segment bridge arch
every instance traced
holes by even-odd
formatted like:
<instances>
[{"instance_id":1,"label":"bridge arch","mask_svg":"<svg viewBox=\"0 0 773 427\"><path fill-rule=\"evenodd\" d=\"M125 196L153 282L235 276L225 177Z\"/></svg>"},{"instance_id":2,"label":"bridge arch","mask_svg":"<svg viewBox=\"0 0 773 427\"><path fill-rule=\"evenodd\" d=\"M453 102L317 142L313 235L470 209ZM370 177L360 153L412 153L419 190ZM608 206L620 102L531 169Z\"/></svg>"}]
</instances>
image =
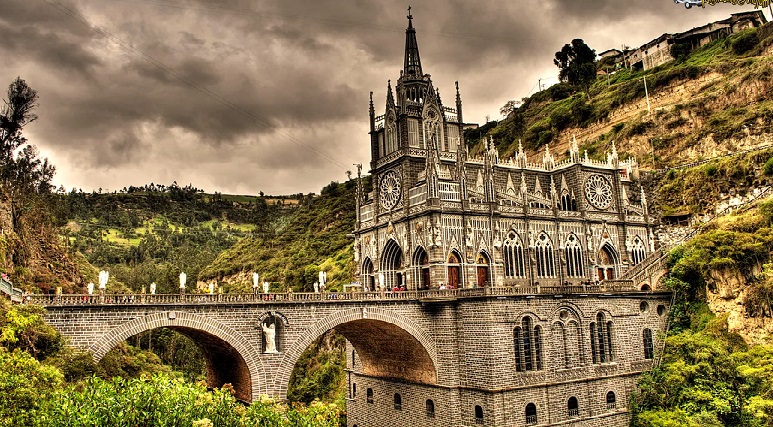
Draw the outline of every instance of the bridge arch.
<instances>
[{"instance_id":1,"label":"bridge arch","mask_svg":"<svg viewBox=\"0 0 773 427\"><path fill-rule=\"evenodd\" d=\"M143 316L124 323L104 334L96 340L89 350L93 353L95 361L99 362L105 354L121 342L141 332L164 327L174 330L194 339L200 347L207 360L207 381L210 386L219 387L226 383L231 383L239 399L249 401L261 394L268 394L266 373L259 358L260 349L256 348L240 334L221 322L193 313L169 311Z\"/></svg>"},{"instance_id":2,"label":"bridge arch","mask_svg":"<svg viewBox=\"0 0 773 427\"><path fill-rule=\"evenodd\" d=\"M273 390L278 390L281 398L285 398L291 374L298 360L305 349L326 332L333 329L342 334L354 347L360 359L365 374L379 377L398 378L417 383L436 384L438 359L437 348L433 339L411 319L388 310L368 307L360 307L340 311L322 319L302 333L284 355L275 376Z\"/></svg>"}]
</instances>

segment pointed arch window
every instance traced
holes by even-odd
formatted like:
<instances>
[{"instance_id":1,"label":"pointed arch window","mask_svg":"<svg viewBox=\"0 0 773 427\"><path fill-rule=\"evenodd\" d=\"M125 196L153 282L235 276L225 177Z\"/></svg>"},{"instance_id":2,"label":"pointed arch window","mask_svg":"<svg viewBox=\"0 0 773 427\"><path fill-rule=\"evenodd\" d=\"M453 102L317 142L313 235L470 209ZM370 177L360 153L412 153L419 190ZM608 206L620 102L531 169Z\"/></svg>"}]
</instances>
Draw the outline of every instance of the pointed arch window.
<instances>
[{"instance_id":1,"label":"pointed arch window","mask_svg":"<svg viewBox=\"0 0 773 427\"><path fill-rule=\"evenodd\" d=\"M524 249L520 239L514 232L511 232L503 244L503 249L505 273L505 278L524 278L526 275L526 271L524 259Z\"/></svg>"},{"instance_id":2,"label":"pointed arch window","mask_svg":"<svg viewBox=\"0 0 773 427\"><path fill-rule=\"evenodd\" d=\"M537 276L541 278L548 278L555 277L555 262L552 243L549 237L544 232L540 234L535 243L535 255L537 266Z\"/></svg>"},{"instance_id":3,"label":"pointed arch window","mask_svg":"<svg viewBox=\"0 0 773 427\"><path fill-rule=\"evenodd\" d=\"M408 143L410 147L423 148L420 139L419 124L418 119L412 118L407 118L408 138Z\"/></svg>"},{"instance_id":4,"label":"pointed arch window","mask_svg":"<svg viewBox=\"0 0 773 427\"><path fill-rule=\"evenodd\" d=\"M521 325L514 328L513 336L516 371L520 372L538 370L543 370L543 362L542 351L543 347L542 336L542 328L538 325L534 327L532 318L526 315L522 320Z\"/></svg>"},{"instance_id":5,"label":"pointed arch window","mask_svg":"<svg viewBox=\"0 0 773 427\"><path fill-rule=\"evenodd\" d=\"M636 265L643 261L646 257L646 250L644 244L640 238L637 235L634 239L633 246L631 252L631 258L634 265Z\"/></svg>"},{"instance_id":6,"label":"pointed arch window","mask_svg":"<svg viewBox=\"0 0 773 427\"><path fill-rule=\"evenodd\" d=\"M606 396L606 406L608 410L616 409L616 396L614 392L613 391L609 391Z\"/></svg>"},{"instance_id":7,"label":"pointed arch window","mask_svg":"<svg viewBox=\"0 0 773 427\"><path fill-rule=\"evenodd\" d=\"M568 399L567 405L568 415L570 418L573 417L578 417L579 415L579 410L578 399L573 396Z\"/></svg>"},{"instance_id":8,"label":"pointed arch window","mask_svg":"<svg viewBox=\"0 0 773 427\"><path fill-rule=\"evenodd\" d=\"M567 238L567 242L565 246L565 250L567 269L567 277L585 277L584 270L583 251L578 238L573 233Z\"/></svg>"},{"instance_id":9,"label":"pointed arch window","mask_svg":"<svg viewBox=\"0 0 773 427\"><path fill-rule=\"evenodd\" d=\"M372 291L375 290L374 275L374 267L372 262L370 258L365 258L362 265L362 281L365 288Z\"/></svg>"},{"instance_id":10,"label":"pointed arch window","mask_svg":"<svg viewBox=\"0 0 773 427\"><path fill-rule=\"evenodd\" d=\"M397 126L394 115L390 113L387 118L386 129L386 142L385 140L386 151L385 149L386 154L391 153L398 150Z\"/></svg>"},{"instance_id":11,"label":"pointed arch window","mask_svg":"<svg viewBox=\"0 0 773 427\"><path fill-rule=\"evenodd\" d=\"M577 211L577 203L573 193L569 193L567 190L563 190L561 197L560 209L563 211Z\"/></svg>"}]
</instances>

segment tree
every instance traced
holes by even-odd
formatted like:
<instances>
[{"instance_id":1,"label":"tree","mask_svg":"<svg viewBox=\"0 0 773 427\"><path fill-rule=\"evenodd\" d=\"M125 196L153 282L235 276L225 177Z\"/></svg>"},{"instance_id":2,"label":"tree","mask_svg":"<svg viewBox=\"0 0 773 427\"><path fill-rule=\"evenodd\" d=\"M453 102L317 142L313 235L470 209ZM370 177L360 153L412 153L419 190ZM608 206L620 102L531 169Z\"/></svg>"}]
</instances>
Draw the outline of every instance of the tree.
<instances>
[{"instance_id":1,"label":"tree","mask_svg":"<svg viewBox=\"0 0 773 427\"><path fill-rule=\"evenodd\" d=\"M509 116L509 114L513 112L521 103L520 101L510 100L509 99L500 109L500 114L505 117Z\"/></svg>"},{"instance_id":2,"label":"tree","mask_svg":"<svg viewBox=\"0 0 773 427\"><path fill-rule=\"evenodd\" d=\"M7 99L2 100L4 104L0 113L0 184L5 195L9 199L11 204L13 224L15 228L22 210L27 207L35 194L48 193L52 190L51 182L56 169L44 158L40 160L36 147L27 143L27 139L23 136L22 131L25 126L38 118L33 111L37 107L38 95L36 91L28 86L24 80L18 77L10 85L7 92Z\"/></svg>"},{"instance_id":3,"label":"tree","mask_svg":"<svg viewBox=\"0 0 773 427\"><path fill-rule=\"evenodd\" d=\"M595 51L586 45L582 39L573 39L571 45L567 44L559 51L555 55L554 63L559 69L559 79L585 91L596 78Z\"/></svg>"}]
</instances>

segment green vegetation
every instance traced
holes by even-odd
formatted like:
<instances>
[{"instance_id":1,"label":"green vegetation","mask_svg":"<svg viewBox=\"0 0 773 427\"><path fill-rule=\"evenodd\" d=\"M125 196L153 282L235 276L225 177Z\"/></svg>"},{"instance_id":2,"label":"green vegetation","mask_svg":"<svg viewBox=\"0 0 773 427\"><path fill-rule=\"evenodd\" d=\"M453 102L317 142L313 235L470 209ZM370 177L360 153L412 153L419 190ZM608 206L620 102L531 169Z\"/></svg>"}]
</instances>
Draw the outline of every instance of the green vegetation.
<instances>
[{"instance_id":1,"label":"green vegetation","mask_svg":"<svg viewBox=\"0 0 773 427\"><path fill-rule=\"evenodd\" d=\"M303 204L297 208L273 237L250 237L243 239L231 248L223 252L198 275L201 280L220 279L247 271L258 271L265 280L272 282L273 289L285 291L290 286L296 291L312 291L320 268L328 272L329 290L340 290L342 285L352 281L354 268L352 241L345 236L354 228L356 181L352 180L342 183L334 182L323 188L320 197L306 198ZM242 274L242 280L227 285L226 290L233 292L250 292L251 279Z\"/></svg>"},{"instance_id":2,"label":"green vegetation","mask_svg":"<svg viewBox=\"0 0 773 427\"><path fill-rule=\"evenodd\" d=\"M346 342L344 337L331 330L319 338L302 353L292 373L287 397L291 401L309 404L318 399L324 402L333 402L340 406L345 406L345 394L346 390L345 377L346 360L345 351Z\"/></svg>"},{"instance_id":3,"label":"green vegetation","mask_svg":"<svg viewBox=\"0 0 773 427\"><path fill-rule=\"evenodd\" d=\"M518 140L522 140L525 149L537 150L549 143L564 142L556 140L564 130L571 128L586 128L595 124L621 125L627 129L617 128L601 136L599 141L585 141L591 145L607 145L611 139L626 140L633 136L646 135L662 143L654 149L665 158L678 140L680 147L691 147L710 136L718 140L763 132L773 124L773 119L770 92L762 90L753 104L734 100L736 96L749 91L749 87L767 87L773 78L773 58L762 53L773 43L773 23L760 28L747 30L713 42L691 51L687 45L673 45L672 54L677 59L647 71L625 68L612 70L609 64L602 63L593 68L593 75L586 86L567 80L571 56L566 52L557 52L556 64L561 68L563 82L523 99L517 109L514 101L505 105L502 110L508 116L495 126L484 129L466 131L465 138L473 154L480 151L482 137L493 136L502 157L509 157L516 151ZM654 117L637 116L622 118L610 118L611 113L626 105L643 100L645 96L643 78L646 78L650 97L655 97L676 85L696 81L703 76L721 74L720 78L707 84L699 90L700 96L675 104L667 109L655 112ZM613 74L596 77L596 67ZM694 125L690 132L684 132L679 128L688 124ZM652 162L652 157L639 159L640 163Z\"/></svg>"},{"instance_id":4,"label":"green vegetation","mask_svg":"<svg viewBox=\"0 0 773 427\"><path fill-rule=\"evenodd\" d=\"M659 180L658 206L662 215L670 215L681 212L696 213L703 213L713 208L719 199L720 193L729 194L731 190L744 192L752 188L769 184L767 165L773 155L773 149L766 149L742 154L714 159L698 166L677 170L673 169L664 174Z\"/></svg>"},{"instance_id":5,"label":"green vegetation","mask_svg":"<svg viewBox=\"0 0 773 427\"><path fill-rule=\"evenodd\" d=\"M749 345L738 335L728 331L727 314L716 316L707 307L707 290L716 291L726 277L743 278L745 294L743 302L747 315L758 317L773 317L773 264L769 264L773 248L773 200L769 200L742 214L722 218L702 234L672 252L670 260L670 275L665 284L675 295L671 316L671 329L666 341L661 365L642 377L639 383L640 391L632 401L634 415L631 425L639 427L695 426L771 426L773 422L773 343Z\"/></svg>"}]
</instances>

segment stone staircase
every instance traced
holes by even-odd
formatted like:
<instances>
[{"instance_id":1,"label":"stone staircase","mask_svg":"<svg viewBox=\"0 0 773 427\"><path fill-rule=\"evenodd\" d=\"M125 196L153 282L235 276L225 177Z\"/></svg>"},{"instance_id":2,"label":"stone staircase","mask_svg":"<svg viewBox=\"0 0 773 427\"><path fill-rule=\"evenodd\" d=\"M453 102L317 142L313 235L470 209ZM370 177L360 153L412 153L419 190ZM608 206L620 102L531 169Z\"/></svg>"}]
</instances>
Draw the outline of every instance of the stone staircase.
<instances>
[{"instance_id":1,"label":"stone staircase","mask_svg":"<svg viewBox=\"0 0 773 427\"><path fill-rule=\"evenodd\" d=\"M0 292L6 295L10 298L12 302L17 303L21 303L23 300L23 291L20 289L14 287L12 283L1 277L0 278Z\"/></svg>"}]
</instances>

